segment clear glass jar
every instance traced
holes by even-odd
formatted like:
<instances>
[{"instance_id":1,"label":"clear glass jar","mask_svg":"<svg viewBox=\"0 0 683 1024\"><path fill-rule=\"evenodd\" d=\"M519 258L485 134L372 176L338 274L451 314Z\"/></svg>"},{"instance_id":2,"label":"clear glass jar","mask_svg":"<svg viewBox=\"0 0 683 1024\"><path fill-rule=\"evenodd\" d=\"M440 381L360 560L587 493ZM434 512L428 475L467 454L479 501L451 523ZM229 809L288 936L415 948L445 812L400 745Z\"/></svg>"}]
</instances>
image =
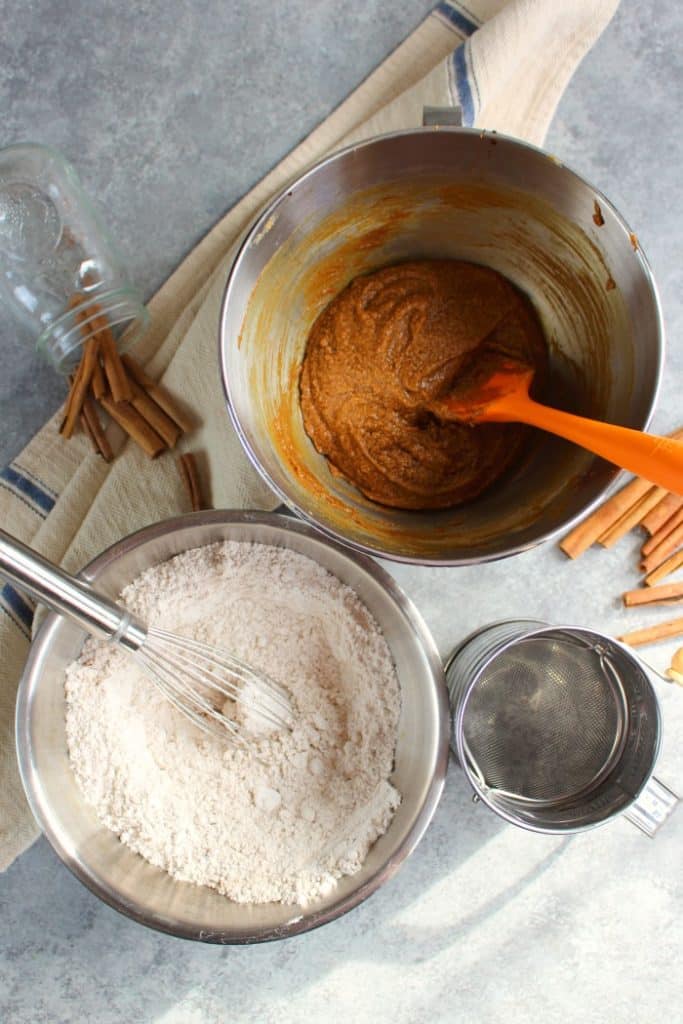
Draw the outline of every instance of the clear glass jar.
<instances>
[{"instance_id":1,"label":"clear glass jar","mask_svg":"<svg viewBox=\"0 0 683 1024\"><path fill-rule=\"evenodd\" d=\"M110 236L80 184L74 169L56 149L26 142L0 149L0 295L34 336L37 349L59 372L69 373L79 361L83 343L106 318L121 349L135 343L148 322L148 314L138 290L133 285Z\"/></svg>"}]
</instances>

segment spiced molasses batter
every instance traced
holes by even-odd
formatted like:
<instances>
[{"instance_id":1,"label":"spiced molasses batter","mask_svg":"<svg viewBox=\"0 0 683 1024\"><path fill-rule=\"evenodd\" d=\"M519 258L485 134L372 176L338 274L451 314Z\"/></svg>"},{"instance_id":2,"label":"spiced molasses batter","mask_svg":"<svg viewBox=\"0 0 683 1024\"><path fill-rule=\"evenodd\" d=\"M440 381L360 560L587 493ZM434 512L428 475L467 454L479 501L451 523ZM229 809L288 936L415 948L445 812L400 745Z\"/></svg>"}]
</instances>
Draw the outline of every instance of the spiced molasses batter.
<instances>
[{"instance_id":1,"label":"spiced molasses batter","mask_svg":"<svg viewBox=\"0 0 683 1024\"><path fill-rule=\"evenodd\" d=\"M333 471L340 473L370 498L385 505L411 509L445 508L474 498L492 484L519 455L528 431L522 425L493 423L474 426L438 420L429 410L430 404L464 382L471 382L505 357L544 370L548 352L539 321L528 299L500 274L482 266L454 260L424 260L387 267L351 282L318 317L310 333L300 379L301 403L305 428L317 450L327 457Z\"/></svg>"}]
</instances>

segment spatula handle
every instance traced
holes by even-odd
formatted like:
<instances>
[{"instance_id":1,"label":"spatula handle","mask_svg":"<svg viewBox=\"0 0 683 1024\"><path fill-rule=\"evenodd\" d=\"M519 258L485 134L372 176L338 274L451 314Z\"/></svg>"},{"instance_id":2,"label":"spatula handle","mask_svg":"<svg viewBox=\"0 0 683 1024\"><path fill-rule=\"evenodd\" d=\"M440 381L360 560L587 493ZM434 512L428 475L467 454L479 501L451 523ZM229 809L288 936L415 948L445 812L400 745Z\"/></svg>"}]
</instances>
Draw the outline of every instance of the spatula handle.
<instances>
[{"instance_id":1,"label":"spatula handle","mask_svg":"<svg viewBox=\"0 0 683 1024\"><path fill-rule=\"evenodd\" d=\"M544 406L530 400L526 400L514 410L514 418L565 438L673 493L683 495L683 441L653 435L636 430L585 418Z\"/></svg>"}]
</instances>

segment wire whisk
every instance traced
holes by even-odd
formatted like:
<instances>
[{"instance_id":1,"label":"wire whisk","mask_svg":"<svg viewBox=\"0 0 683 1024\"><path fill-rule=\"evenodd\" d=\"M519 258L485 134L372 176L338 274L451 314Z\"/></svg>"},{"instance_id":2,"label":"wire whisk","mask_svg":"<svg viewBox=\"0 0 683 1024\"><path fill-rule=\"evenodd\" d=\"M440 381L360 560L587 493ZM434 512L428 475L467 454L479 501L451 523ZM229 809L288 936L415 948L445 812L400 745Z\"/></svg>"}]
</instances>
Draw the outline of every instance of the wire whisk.
<instances>
[{"instance_id":1,"label":"wire whisk","mask_svg":"<svg viewBox=\"0 0 683 1024\"><path fill-rule=\"evenodd\" d=\"M118 604L93 589L89 584L67 573L0 529L0 575L53 610L78 623L89 633L110 640L129 653L172 705L198 728L240 745L246 745L273 731L291 728L294 720L294 709L288 691L273 679L225 651L199 641L147 626Z\"/></svg>"},{"instance_id":2,"label":"wire whisk","mask_svg":"<svg viewBox=\"0 0 683 1024\"><path fill-rule=\"evenodd\" d=\"M292 722L292 704L286 691L279 683L225 651L207 644L154 628L148 628L146 642L136 651L136 658L169 701L198 727L220 736L227 731L237 742L244 742L244 733L255 736L287 728Z\"/></svg>"}]
</instances>

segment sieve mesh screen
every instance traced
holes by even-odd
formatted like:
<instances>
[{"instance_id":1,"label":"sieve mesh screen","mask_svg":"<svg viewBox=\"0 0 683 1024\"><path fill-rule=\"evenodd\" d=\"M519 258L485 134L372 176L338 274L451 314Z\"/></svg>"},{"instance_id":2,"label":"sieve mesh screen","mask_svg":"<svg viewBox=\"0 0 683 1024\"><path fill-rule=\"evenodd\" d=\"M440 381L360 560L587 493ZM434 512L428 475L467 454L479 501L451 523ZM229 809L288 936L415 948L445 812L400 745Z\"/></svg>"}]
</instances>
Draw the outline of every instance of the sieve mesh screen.
<instances>
[{"instance_id":1,"label":"sieve mesh screen","mask_svg":"<svg viewBox=\"0 0 683 1024\"><path fill-rule=\"evenodd\" d=\"M494 659L470 693L462 725L471 765L487 787L527 800L552 803L584 793L597 784L611 768L621 748L626 719L625 700L617 672L604 650L556 633L524 639Z\"/></svg>"}]
</instances>

